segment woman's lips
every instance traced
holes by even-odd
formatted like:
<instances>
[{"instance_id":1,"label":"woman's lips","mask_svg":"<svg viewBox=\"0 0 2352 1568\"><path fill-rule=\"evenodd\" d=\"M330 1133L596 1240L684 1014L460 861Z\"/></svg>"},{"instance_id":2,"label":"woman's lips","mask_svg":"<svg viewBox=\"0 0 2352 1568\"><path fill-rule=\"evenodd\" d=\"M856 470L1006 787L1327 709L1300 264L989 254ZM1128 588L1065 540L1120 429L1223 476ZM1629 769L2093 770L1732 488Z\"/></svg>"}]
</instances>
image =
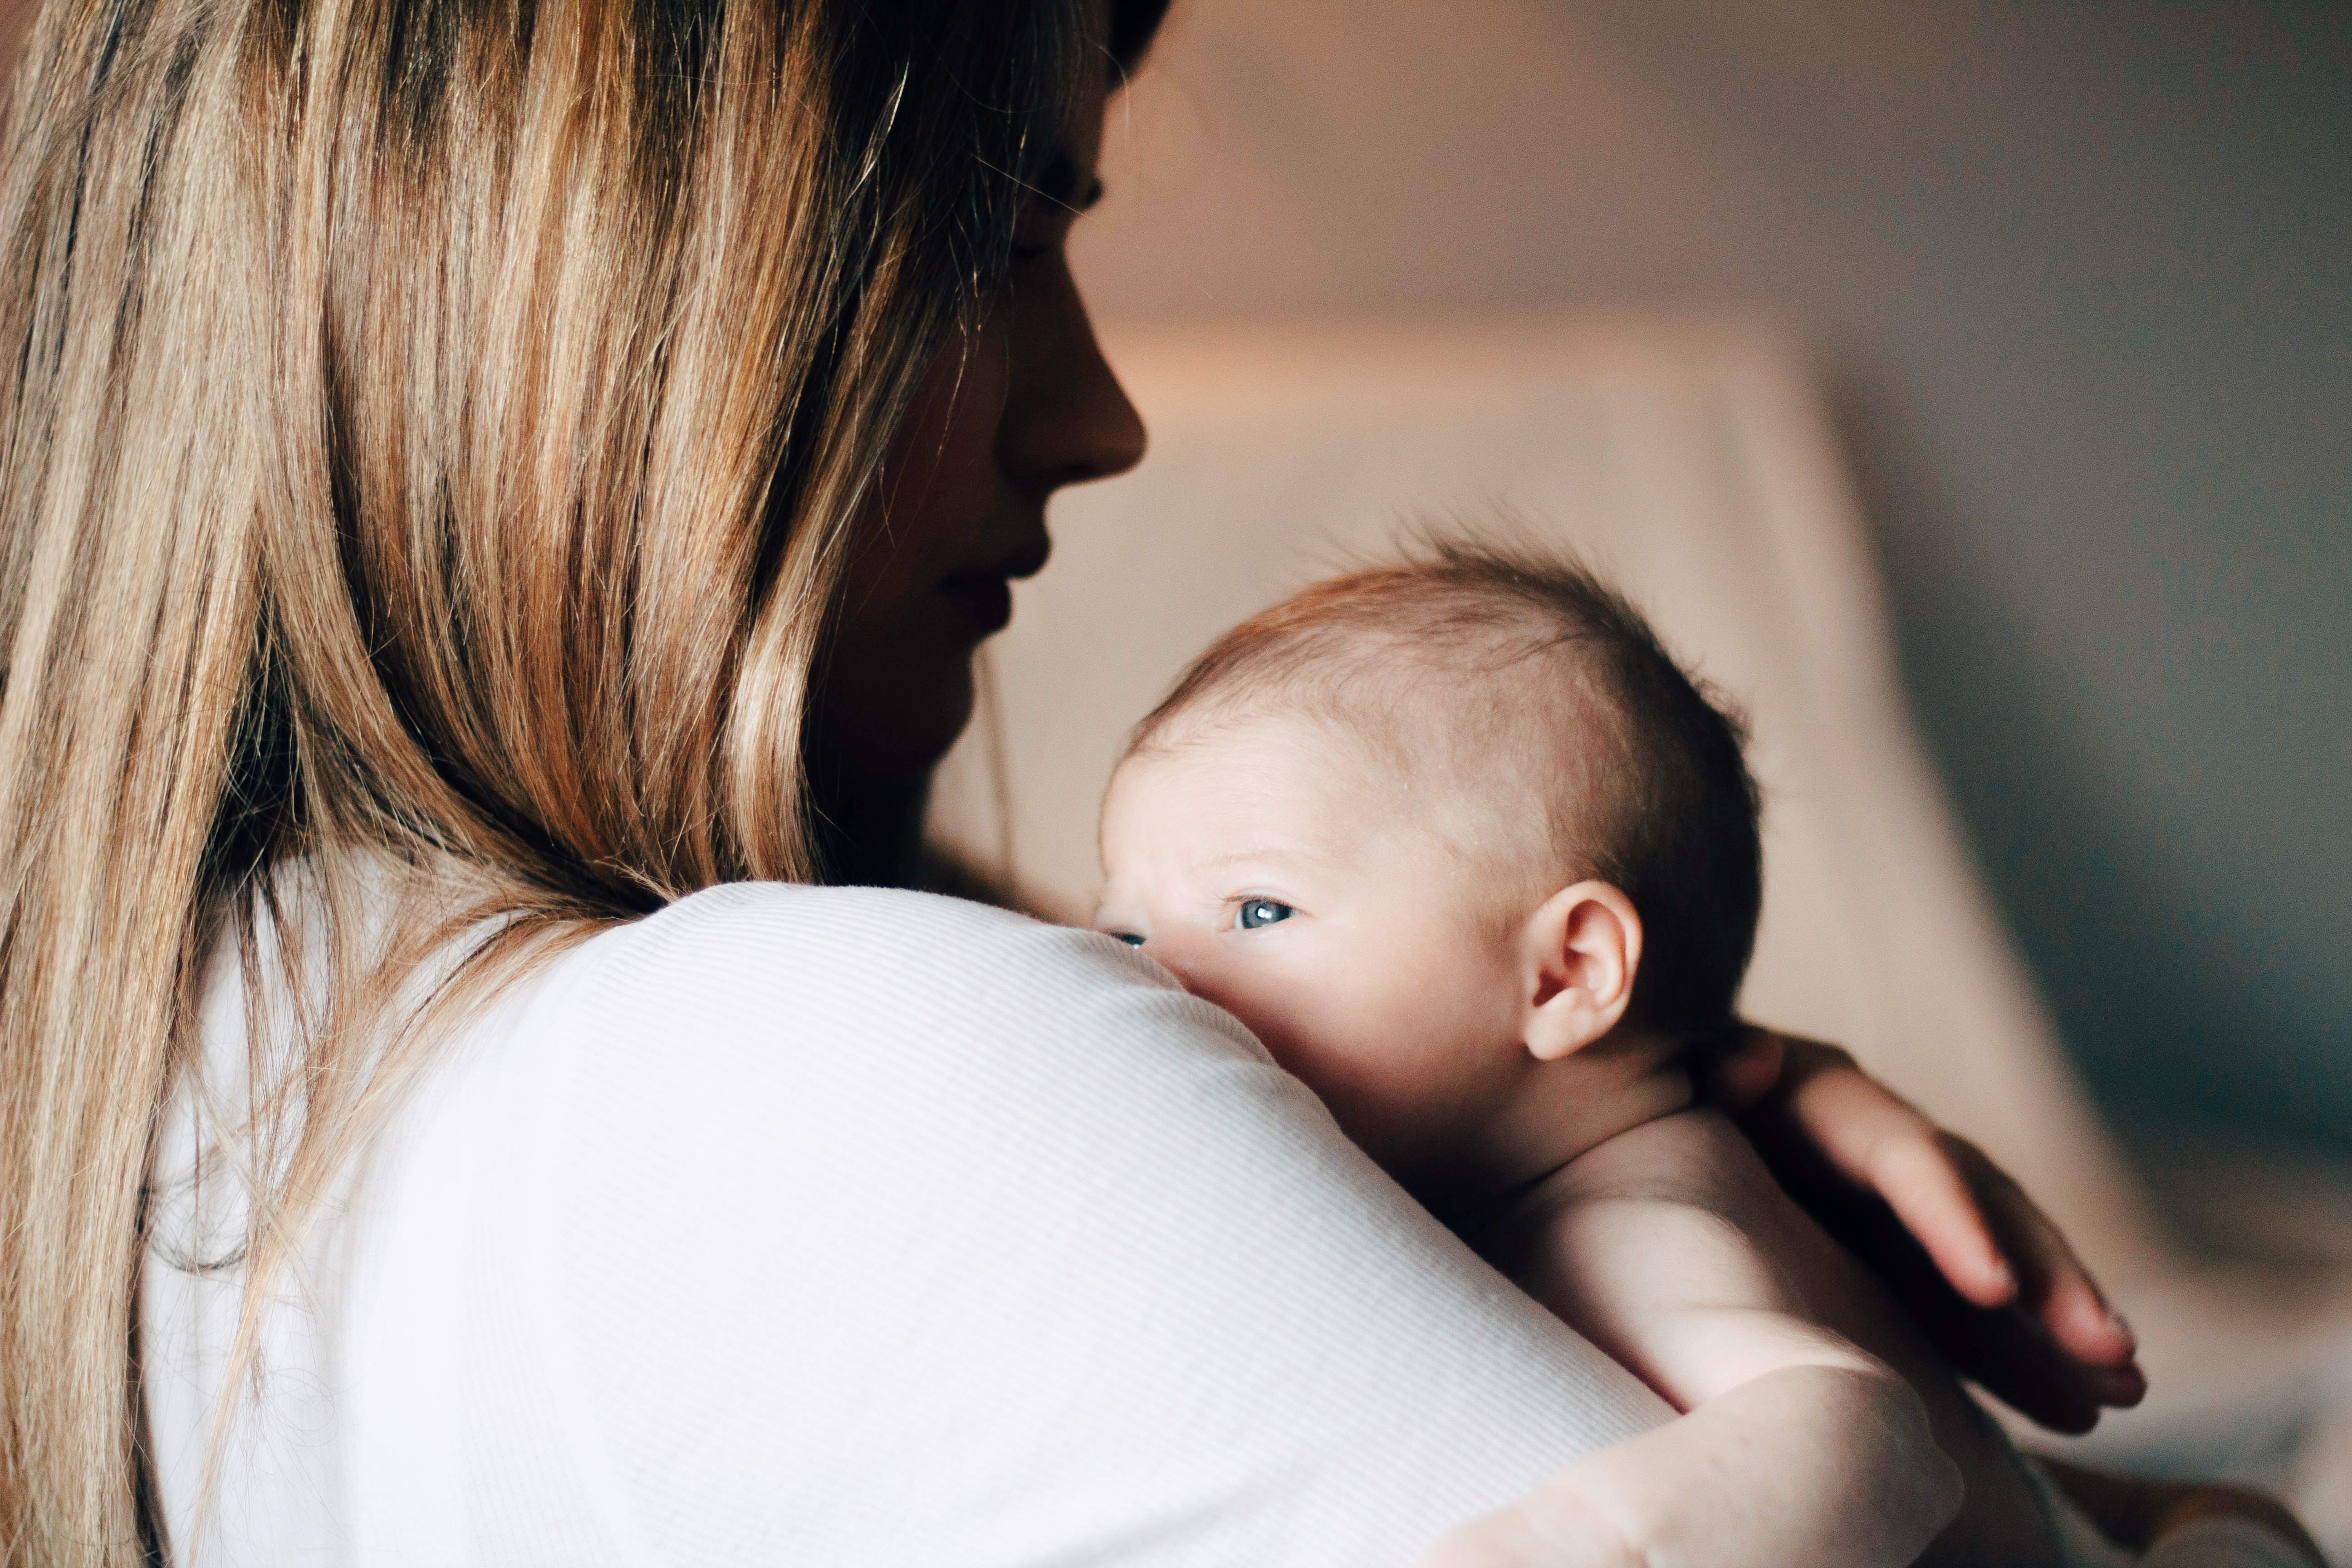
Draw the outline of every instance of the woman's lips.
<instances>
[{"instance_id":1,"label":"woman's lips","mask_svg":"<svg viewBox=\"0 0 2352 1568\"><path fill-rule=\"evenodd\" d=\"M1002 630L1011 622L1013 610L1010 583L1005 576L994 574L952 575L940 583L940 592L984 637Z\"/></svg>"},{"instance_id":2,"label":"woman's lips","mask_svg":"<svg viewBox=\"0 0 2352 1568\"><path fill-rule=\"evenodd\" d=\"M940 582L940 592L971 625L978 640L994 635L1009 625L1013 613L1010 582L1031 577L1044 567L1052 547L1040 515L996 531L1012 547L971 563L968 569L950 573Z\"/></svg>"}]
</instances>

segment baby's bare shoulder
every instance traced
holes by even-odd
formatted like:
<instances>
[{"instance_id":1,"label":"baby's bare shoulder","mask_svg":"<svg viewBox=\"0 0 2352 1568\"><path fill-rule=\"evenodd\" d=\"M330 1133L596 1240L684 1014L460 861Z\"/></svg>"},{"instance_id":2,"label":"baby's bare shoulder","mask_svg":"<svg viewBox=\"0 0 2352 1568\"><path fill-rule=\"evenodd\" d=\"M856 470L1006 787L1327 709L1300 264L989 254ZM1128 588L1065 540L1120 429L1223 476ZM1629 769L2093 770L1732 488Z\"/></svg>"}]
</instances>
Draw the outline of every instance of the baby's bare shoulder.
<instances>
[{"instance_id":1,"label":"baby's bare shoulder","mask_svg":"<svg viewBox=\"0 0 2352 1568\"><path fill-rule=\"evenodd\" d=\"M1620 1134L1580 1156L1547 1184L1539 1204L1522 1209L1507 1247L1488 1255L1528 1292L1685 1407L1761 1370L1803 1363L1849 1363L1848 1349L1806 1320L1802 1298L1777 1257L1773 1204L1784 1200L1737 1128L1713 1111L1675 1113Z\"/></svg>"},{"instance_id":2,"label":"baby's bare shoulder","mask_svg":"<svg viewBox=\"0 0 2352 1568\"><path fill-rule=\"evenodd\" d=\"M1609 1201L1683 1205L1719 1215L1736 1223L1753 1210L1759 1194L1778 1194L1778 1188L1745 1135L1719 1111L1699 1106L1661 1117L1618 1134L1580 1155L1560 1172L1555 1195L1561 1202L1579 1205Z\"/></svg>"},{"instance_id":3,"label":"baby's bare shoulder","mask_svg":"<svg viewBox=\"0 0 2352 1568\"><path fill-rule=\"evenodd\" d=\"M1717 1298L1731 1279L1741 1282L1728 1292L1738 1299L1759 1294L1758 1282L1775 1272L1758 1254L1758 1230L1771 1234L1769 1201L1779 1193L1742 1133L1715 1110L1676 1111L1620 1133L1581 1154L1528 1194L1480 1241L1481 1251L1559 1311L1559 1295L1614 1289L1646 1297L1659 1289L1679 1297L1685 1287L1704 1280L1701 1294Z\"/></svg>"}]
</instances>

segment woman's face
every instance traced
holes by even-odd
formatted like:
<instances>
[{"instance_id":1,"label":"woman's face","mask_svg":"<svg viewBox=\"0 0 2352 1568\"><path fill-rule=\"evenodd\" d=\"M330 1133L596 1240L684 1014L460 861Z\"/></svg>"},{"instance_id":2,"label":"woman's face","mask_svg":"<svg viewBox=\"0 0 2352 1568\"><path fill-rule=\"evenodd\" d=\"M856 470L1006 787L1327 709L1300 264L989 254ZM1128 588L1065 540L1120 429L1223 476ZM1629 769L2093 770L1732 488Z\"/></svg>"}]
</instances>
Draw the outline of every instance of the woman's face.
<instances>
[{"instance_id":1,"label":"woman's face","mask_svg":"<svg viewBox=\"0 0 2352 1568\"><path fill-rule=\"evenodd\" d=\"M1097 173L1105 91L1094 86L1041 195L1023 217L1010 277L976 331L951 336L928 369L913 404L887 449L877 493L863 510L817 698L812 760L835 780L904 780L928 773L961 732L972 709L972 652L1011 619L1010 582L1038 572L1051 548L1044 514L1046 499L1062 486L1124 472L1141 458L1146 432L1099 350L1066 258L1066 242L1073 220L1100 195Z\"/></svg>"}]
</instances>

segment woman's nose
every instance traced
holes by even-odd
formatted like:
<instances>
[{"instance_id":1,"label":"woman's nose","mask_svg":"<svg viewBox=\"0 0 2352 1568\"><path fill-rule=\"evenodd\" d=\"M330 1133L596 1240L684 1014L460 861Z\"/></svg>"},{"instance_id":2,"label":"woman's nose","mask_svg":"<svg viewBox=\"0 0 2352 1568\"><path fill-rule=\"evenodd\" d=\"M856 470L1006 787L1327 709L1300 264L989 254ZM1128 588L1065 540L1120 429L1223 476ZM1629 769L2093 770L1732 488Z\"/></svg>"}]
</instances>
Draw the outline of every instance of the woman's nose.
<instances>
[{"instance_id":1,"label":"woman's nose","mask_svg":"<svg viewBox=\"0 0 2352 1568\"><path fill-rule=\"evenodd\" d=\"M1148 438L1142 421L1099 349L1085 304L1066 263L1058 255L1024 282L1015 300L1012 349L1012 380L999 439L999 459L1015 481L1041 497L1063 486L1113 476L1133 468L1144 455Z\"/></svg>"}]
</instances>

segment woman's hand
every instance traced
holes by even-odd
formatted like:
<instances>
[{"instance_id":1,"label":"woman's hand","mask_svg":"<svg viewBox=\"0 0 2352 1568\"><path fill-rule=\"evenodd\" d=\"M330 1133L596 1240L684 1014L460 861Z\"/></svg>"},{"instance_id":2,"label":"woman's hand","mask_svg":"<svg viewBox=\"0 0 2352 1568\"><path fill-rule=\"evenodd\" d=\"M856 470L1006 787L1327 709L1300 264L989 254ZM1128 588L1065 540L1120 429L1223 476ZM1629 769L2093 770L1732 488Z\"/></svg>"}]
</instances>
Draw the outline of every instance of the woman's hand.
<instances>
[{"instance_id":1,"label":"woman's hand","mask_svg":"<svg viewBox=\"0 0 2352 1568\"><path fill-rule=\"evenodd\" d=\"M1708 1097L1738 1118L1782 1184L1833 1234L1874 1266L1956 1367L2021 1412L2053 1431L2089 1431L2103 1406L2129 1407L2146 1393L2130 1330L2110 1309L2064 1239L2025 1194L1974 1146L1938 1127L1859 1068L1847 1053L1831 1046L1751 1027L1712 1067L1704 1087Z\"/></svg>"}]
</instances>

